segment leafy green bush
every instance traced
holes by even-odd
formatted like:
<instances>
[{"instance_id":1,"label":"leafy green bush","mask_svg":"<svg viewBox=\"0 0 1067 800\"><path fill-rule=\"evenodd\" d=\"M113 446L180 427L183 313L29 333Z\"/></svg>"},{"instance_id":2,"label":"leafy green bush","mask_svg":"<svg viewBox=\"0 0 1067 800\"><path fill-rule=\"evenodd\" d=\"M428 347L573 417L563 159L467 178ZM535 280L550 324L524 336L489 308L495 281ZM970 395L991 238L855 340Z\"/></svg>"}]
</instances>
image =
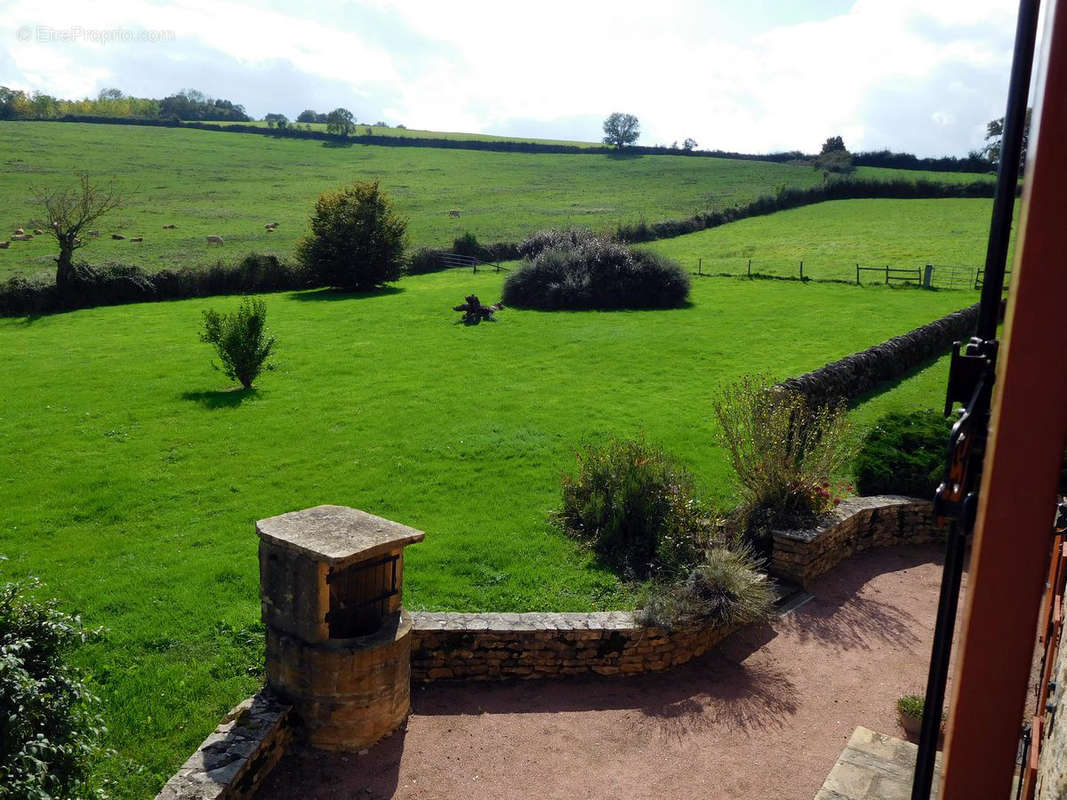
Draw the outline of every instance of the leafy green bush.
<instances>
[{"instance_id":1,"label":"leafy green bush","mask_svg":"<svg viewBox=\"0 0 1067 800\"><path fill-rule=\"evenodd\" d=\"M105 729L96 711L98 701L88 691L80 674L65 661L75 647L100 635L99 631L86 631L79 618L61 612L54 601L42 602L31 597L39 584L35 581L0 584L0 800L39 800L102 797L88 786L87 776L92 762L103 755L98 742Z\"/></svg>"},{"instance_id":2,"label":"leafy green bush","mask_svg":"<svg viewBox=\"0 0 1067 800\"><path fill-rule=\"evenodd\" d=\"M567 531L590 545L603 562L627 577L644 579L652 575L676 576L699 562L707 529L693 495L693 482L690 475L661 450L642 441L622 441L614 439L602 447L590 446L577 454L578 473L562 477L562 509L556 517Z\"/></svg>"},{"instance_id":3,"label":"leafy green bush","mask_svg":"<svg viewBox=\"0 0 1067 800\"><path fill-rule=\"evenodd\" d=\"M266 308L263 300L244 298L237 312L221 314L214 310L205 311L201 340L214 346L222 364L221 370L232 380L238 380L245 390L250 389L261 371L273 369L273 365L267 361L274 348L276 337L268 336L266 328Z\"/></svg>"},{"instance_id":4,"label":"leafy green bush","mask_svg":"<svg viewBox=\"0 0 1067 800\"><path fill-rule=\"evenodd\" d=\"M785 390L760 376L748 376L720 391L713 401L714 413L719 425L719 441L727 451L736 479L749 540L765 538L772 526L803 524L832 509L835 499L828 489L830 480L848 460L847 439L848 424L845 405L812 406L802 394Z\"/></svg>"},{"instance_id":5,"label":"leafy green bush","mask_svg":"<svg viewBox=\"0 0 1067 800\"><path fill-rule=\"evenodd\" d=\"M731 550L720 546L708 550L704 561L693 569L686 578L652 593L644 609L645 623L668 629L701 624L724 626L749 623L767 618L773 605L773 595L767 578L760 570L760 563L747 549Z\"/></svg>"},{"instance_id":6,"label":"leafy green bush","mask_svg":"<svg viewBox=\"0 0 1067 800\"><path fill-rule=\"evenodd\" d=\"M503 289L503 301L510 306L538 308L547 310L568 309L669 308L683 306L689 294L689 277L678 264L655 253L633 250L609 239L592 236L572 245L550 247L541 251L508 276Z\"/></svg>"},{"instance_id":7,"label":"leafy green bush","mask_svg":"<svg viewBox=\"0 0 1067 800\"><path fill-rule=\"evenodd\" d=\"M399 279L402 271L407 222L396 213L388 195L380 189L378 180L356 182L338 191L323 193L318 199L310 222L311 232L298 246L298 257L318 284L354 291L370 290Z\"/></svg>"},{"instance_id":8,"label":"leafy green bush","mask_svg":"<svg viewBox=\"0 0 1067 800\"><path fill-rule=\"evenodd\" d=\"M866 435L856 457L854 470L858 489L864 495L891 494L932 498L943 473L947 443L952 423L938 412L927 410L908 413L894 412L884 415Z\"/></svg>"}]
</instances>

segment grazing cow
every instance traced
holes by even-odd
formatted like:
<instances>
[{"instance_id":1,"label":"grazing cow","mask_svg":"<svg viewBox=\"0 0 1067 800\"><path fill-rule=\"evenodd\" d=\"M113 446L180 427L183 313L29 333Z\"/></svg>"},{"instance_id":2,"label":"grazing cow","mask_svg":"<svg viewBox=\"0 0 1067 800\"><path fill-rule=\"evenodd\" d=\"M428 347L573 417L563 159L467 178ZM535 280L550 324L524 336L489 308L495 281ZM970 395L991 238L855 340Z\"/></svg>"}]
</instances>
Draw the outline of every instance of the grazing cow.
<instances>
[{"instance_id":1,"label":"grazing cow","mask_svg":"<svg viewBox=\"0 0 1067 800\"><path fill-rule=\"evenodd\" d=\"M1 242L0 243L0 249L8 249L11 242L7 241L3 241Z\"/></svg>"},{"instance_id":2,"label":"grazing cow","mask_svg":"<svg viewBox=\"0 0 1067 800\"><path fill-rule=\"evenodd\" d=\"M218 235L207 235L206 238L206 242L210 244L212 243L217 244L220 246L224 246L224 240L222 236Z\"/></svg>"},{"instance_id":3,"label":"grazing cow","mask_svg":"<svg viewBox=\"0 0 1067 800\"><path fill-rule=\"evenodd\" d=\"M264 226L265 230L269 232L273 232L276 226L276 225L272 223L269 223Z\"/></svg>"},{"instance_id":4,"label":"grazing cow","mask_svg":"<svg viewBox=\"0 0 1067 800\"><path fill-rule=\"evenodd\" d=\"M28 241L32 239L32 235L26 234L14 234L11 238L12 241Z\"/></svg>"},{"instance_id":5,"label":"grazing cow","mask_svg":"<svg viewBox=\"0 0 1067 800\"><path fill-rule=\"evenodd\" d=\"M267 224L270 225L268 226L275 228L276 228L280 225L279 224L278 222L272 222Z\"/></svg>"},{"instance_id":6,"label":"grazing cow","mask_svg":"<svg viewBox=\"0 0 1067 800\"><path fill-rule=\"evenodd\" d=\"M166 225L162 225L163 229L176 229L178 225L174 224L164 224Z\"/></svg>"},{"instance_id":7,"label":"grazing cow","mask_svg":"<svg viewBox=\"0 0 1067 800\"><path fill-rule=\"evenodd\" d=\"M115 233L111 234L111 239L116 240L122 240L126 238L124 235L120 234L113 234Z\"/></svg>"},{"instance_id":8,"label":"grazing cow","mask_svg":"<svg viewBox=\"0 0 1067 800\"><path fill-rule=\"evenodd\" d=\"M143 242L143 237L138 236L140 237L131 237L128 241L140 243Z\"/></svg>"},{"instance_id":9,"label":"grazing cow","mask_svg":"<svg viewBox=\"0 0 1067 800\"><path fill-rule=\"evenodd\" d=\"M461 216L461 211L457 209L453 209L448 211L448 213L450 217L455 217L457 218Z\"/></svg>"},{"instance_id":10,"label":"grazing cow","mask_svg":"<svg viewBox=\"0 0 1067 800\"><path fill-rule=\"evenodd\" d=\"M99 230L89 230L87 235L94 237L98 237L100 234Z\"/></svg>"},{"instance_id":11,"label":"grazing cow","mask_svg":"<svg viewBox=\"0 0 1067 800\"><path fill-rule=\"evenodd\" d=\"M39 228L35 228L32 232L36 235L43 235L44 231L43 230Z\"/></svg>"},{"instance_id":12,"label":"grazing cow","mask_svg":"<svg viewBox=\"0 0 1067 800\"><path fill-rule=\"evenodd\" d=\"M25 234L25 230L20 226L20 227L15 228L14 233L18 235L22 235Z\"/></svg>"}]
</instances>

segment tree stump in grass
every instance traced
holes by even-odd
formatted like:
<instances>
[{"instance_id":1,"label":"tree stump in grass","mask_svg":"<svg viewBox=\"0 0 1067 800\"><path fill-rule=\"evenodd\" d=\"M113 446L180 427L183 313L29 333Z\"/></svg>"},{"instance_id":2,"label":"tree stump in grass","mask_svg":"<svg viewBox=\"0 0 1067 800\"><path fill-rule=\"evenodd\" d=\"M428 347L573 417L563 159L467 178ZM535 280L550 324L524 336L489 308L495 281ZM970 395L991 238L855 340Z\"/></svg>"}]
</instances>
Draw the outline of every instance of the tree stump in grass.
<instances>
[{"instance_id":1,"label":"tree stump in grass","mask_svg":"<svg viewBox=\"0 0 1067 800\"><path fill-rule=\"evenodd\" d=\"M454 311L460 311L464 312L463 323L469 325L474 325L478 324L483 320L496 321L493 314L504 307L502 301L492 305L483 305L477 296L473 294L465 297L466 303L454 307Z\"/></svg>"}]
</instances>

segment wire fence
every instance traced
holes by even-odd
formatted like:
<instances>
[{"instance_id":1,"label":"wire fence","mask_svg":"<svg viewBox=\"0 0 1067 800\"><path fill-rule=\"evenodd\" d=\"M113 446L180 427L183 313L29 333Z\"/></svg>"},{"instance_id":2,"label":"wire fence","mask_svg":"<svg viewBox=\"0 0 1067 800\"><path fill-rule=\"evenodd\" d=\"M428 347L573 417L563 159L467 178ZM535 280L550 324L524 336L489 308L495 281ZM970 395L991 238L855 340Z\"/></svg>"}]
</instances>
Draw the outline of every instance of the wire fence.
<instances>
[{"instance_id":1,"label":"wire fence","mask_svg":"<svg viewBox=\"0 0 1067 800\"><path fill-rule=\"evenodd\" d=\"M981 289L983 269L971 266L929 264L913 267L905 267L888 264L855 263L847 264L825 260L793 260L718 258L696 258L695 269L691 269L692 274L700 277L725 276L758 279L784 279L848 283L856 285L907 285L946 290L974 291Z\"/></svg>"}]
</instances>

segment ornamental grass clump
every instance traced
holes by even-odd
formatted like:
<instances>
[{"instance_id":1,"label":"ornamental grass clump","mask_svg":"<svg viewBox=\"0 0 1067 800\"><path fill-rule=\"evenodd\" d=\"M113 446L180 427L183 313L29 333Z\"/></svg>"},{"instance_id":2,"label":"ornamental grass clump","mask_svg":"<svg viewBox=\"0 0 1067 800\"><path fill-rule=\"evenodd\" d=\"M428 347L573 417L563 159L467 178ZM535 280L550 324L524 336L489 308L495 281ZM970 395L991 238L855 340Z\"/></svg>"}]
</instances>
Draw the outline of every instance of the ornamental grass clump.
<instances>
[{"instance_id":1,"label":"ornamental grass clump","mask_svg":"<svg viewBox=\"0 0 1067 800\"><path fill-rule=\"evenodd\" d=\"M602 446L588 446L577 453L577 474L562 476L562 508L555 517L567 532L589 545L603 563L627 578L642 580L653 576L676 577L700 562L707 535L708 525L694 496L694 485L691 475L662 450L639 440L623 441L614 439Z\"/></svg>"},{"instance_id":2,"label":"ornamental grass clump","mask_svg":"<svg viewBox=\"0 0 1067 800\"><path fill-rule=\"evenodd\" d=\"M765 539L771 527L806 525L832 509L841 498L830 489L830 480L849 460L847 409L843 403L834 405L812 405L802 394L785 390L760 376L747 376L720 391L713 401L713 410L719 426L718 440L726 450L736 478L736 486L741 502L738 514L744 521L744 533L749 540Z\"/></svg>"},{"instance_id":3,"label":"ornamental grass clump","mask_svg":"<svg viewBox=\"0 0 1067 800\"><path fill-rule=\"evenodd\" d=\"M770 614L774 600L769 581L760 569L760 561L746 549L729 549L720 546L709 549L701 563L692 569L685 578L670 585L658 587L651 591L644 611L645 623L669 630L699 625L710 625L722 627L745 624L766 619Z\"/></svg>"}]
</instances>

